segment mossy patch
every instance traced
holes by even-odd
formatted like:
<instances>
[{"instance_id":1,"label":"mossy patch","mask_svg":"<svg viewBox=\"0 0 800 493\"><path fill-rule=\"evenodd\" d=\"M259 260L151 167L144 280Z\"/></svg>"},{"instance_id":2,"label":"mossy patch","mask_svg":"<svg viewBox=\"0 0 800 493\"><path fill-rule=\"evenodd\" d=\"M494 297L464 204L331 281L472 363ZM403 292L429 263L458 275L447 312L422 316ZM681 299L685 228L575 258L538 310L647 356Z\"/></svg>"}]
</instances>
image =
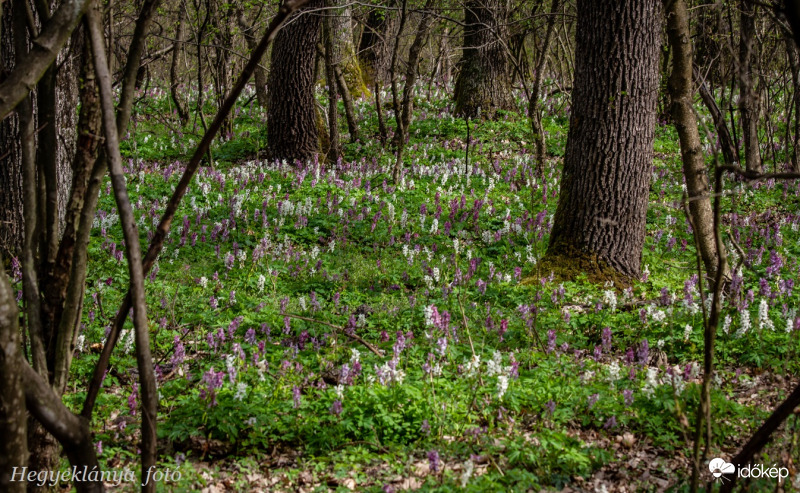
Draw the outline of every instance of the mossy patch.
<instances>
[{"instance_id":1,"label":"mossy patch","mask_svg":"<svg viewBox=\"0 0 800 493\"><path fill-rule=\"evenodd\" d=\"M585 275L587 281L596 284L604 284L609 281L613 282L615 288L622 289L630 286L634 283L635 279L619 272L606 262L593 253L585 252L573 247L568 249L561 249L557 252L548 252L540 262L537 271L522 280L522 285L534 284L541 276L548 276L552 273L557 281L574 281Z\"/></svg>"}]
</instances>

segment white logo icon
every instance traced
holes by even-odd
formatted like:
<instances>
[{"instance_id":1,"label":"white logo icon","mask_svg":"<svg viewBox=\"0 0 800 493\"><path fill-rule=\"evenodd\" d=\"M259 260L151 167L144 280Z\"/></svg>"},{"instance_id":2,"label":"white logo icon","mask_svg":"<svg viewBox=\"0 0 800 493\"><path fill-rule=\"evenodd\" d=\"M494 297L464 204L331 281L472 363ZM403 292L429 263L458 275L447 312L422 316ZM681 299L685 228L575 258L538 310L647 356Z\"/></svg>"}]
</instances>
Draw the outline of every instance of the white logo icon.
<instances>
[{"instance_id":1,"label":"white logo icon","mask_svg":"<svg viewBox=\"0 0 800 493\"><path fill-rule=\"evenodd\" d=\"M715 479L720 478L724 474L731 474L735 473L736 469L734 465L720 458L716 458L711 460L708 467Z\"/></svg>"}]
</instances>

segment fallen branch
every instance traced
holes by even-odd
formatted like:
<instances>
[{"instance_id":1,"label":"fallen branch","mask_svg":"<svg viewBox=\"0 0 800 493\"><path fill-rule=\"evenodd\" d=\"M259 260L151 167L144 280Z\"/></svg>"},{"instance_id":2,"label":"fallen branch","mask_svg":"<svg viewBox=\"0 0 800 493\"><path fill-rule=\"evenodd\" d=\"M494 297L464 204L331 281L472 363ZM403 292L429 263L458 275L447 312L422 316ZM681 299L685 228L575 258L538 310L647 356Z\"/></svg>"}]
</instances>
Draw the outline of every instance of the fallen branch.
<instances>
[{"instance_id":1,"label":"fallen branch","mask_svg":"<svg viewBox=\"0 0 800 493\"><path fill-rule=\"evenodd\" d=\"M284 314L284 316L309 322L316 323L330 327L342 332L348 337L359 342L369 349L373 353L380 357L384 357L384 353L361 337L354 333L348 332L344 327L327 322L303 316L290 314Z\"/></svg>"}]
</instances>

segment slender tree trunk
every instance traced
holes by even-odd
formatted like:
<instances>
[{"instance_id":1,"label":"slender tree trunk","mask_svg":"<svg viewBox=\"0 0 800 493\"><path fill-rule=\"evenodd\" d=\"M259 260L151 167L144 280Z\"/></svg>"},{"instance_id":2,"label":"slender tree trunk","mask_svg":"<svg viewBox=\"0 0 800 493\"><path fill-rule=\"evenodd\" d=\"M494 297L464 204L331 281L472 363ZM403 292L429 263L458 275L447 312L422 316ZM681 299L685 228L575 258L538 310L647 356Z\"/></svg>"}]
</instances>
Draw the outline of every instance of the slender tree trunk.
<instances>
[{"instance_id":1,"label":"slender tree trunk","mask_svg":"<svg viewBox=\"0 0 800 493\"><path fill-rule=\"evenodd\" d=\"M189 116L187 111L182 104L179 98L178 93L179 80L178 77L178 68L180 56L183 48L183 39L185 35L186 13L184 6L180 5L178 9L178 23L176 29L175 39L173 47L172 57L170 67L170 93L177 112L182 125L185 125L188 121ZM113 57L109 56L110 61Z\"/></svg>"},{"instance_id":2,"label":"slender tree trunk","mask_svg":"<svg viewBox=\"0 0 800 493\"><path fill-rule=\"evenodd\" d=\"M338 90L335 71L336 59L334 44L333 23L331 11L329 10L324 14L323 23L323 27L325 74L326 83L328 88L328 114L329 146L327 151L326 160L335 162L341 154L341 149L339 136L338 115ZM331 7L333 4L332 0L327 0L326 7Z\"/></svg>"},{"instance_id":3,"label":"slender tree trunk","mask_svg":"<svg viewBox=\"0 0 800 493\"><path fill-rule=\"evenodd\" d=\"M671 101L671 115L680 139L683 168L689 200L689 209L701 256L708 276L712 279L716 278L718 259L713 226L713 213L710 200L710 189L699 132L693 107L694 95L692 80L693 53L687 6L684 0L664 0L665 12L667 19L667 32L672 51L672 72L668 82L668 88Z\"/></svg>"},{"instance_id":4,"label":"slender tree trunk","mask_svg":"<svg viewBox=\"0 0 800 493\"><path fill-rule=\"evenodd\" d=\"M534 79L529 100L528 115L531 120L531 125L533 130L537 164L540 173L543 173L545 165L546 145L539 101L543 79L545 66L550 45L554 31L557 11L561 8L562 0L553 0L550 9L550 15L547 21L545 37L542 43L541 49L537 59L535 70Z\"/></svg>"},{"instance_id":5,"label":"slender tree trunk","mask_svg":"<svg viewBox=\"0 0 800 493\"><path fill-rule=\"evenodd\" d=\"M700 79L696 66L693 71L695 78L698 79L699 91L702 100L711 115L725 162L729 164L735 164L739 162L738 155L733 137L731 135L723 114L706 83Z\"/></svg>"},{"instance_id":6,"label":"slender tree trunk","mask_svg":"<svg viewBox=\"0 0 800 493\"><path fill-rule=\"evenodd\" d=\"M747 170L761 173L763 169L760 156L758 134L758 93L755 89L754 67L757 57L755 27L755 6L747 0L740 0L739 4L741 24L741 29L739 50L739 77L740 87L739 104L745 152L745 165Z\"/></svg>"},{"instance_id":7,"label":"slender tree trunk","mask_svg":"<svg viewBox=\"0 0 800 493\"><path fill-rule=\"evenodd\" d=\"M343 100L345 108L345 113L351 142L354 142L358 140L358 126L351 94L350 93L345 79L338 66L334 66L335 75L338 88Z\"/></svg>"},{"instance_id":8,"label":"slender tree trunk","mask_svg":"<svg viewBox=\"0 0 800 493\"><path fill-rule=\"evenodd\" d=\"M293 15L293 19L277 35L272 49L271 66L268 82L268 119L267 123L268 143L268 154L271 159L302 160L309 159L319 152L318 133L314 95L314 68L317 44L320 36L321 17L319 13L309 11L324 6L324 0L311 0L305 7Z\"/></svg>"},{"instance_id":9,"label":"slender tree trunk","mask_svg":"<svg viewBox=\"0 0 800 493\"><path fill-rule=\"evenodd\" d=\"M263 66L259 65L255 71L254 75L256 96L259 106L266 108L268 103L267 90L267 73ZM254 34L254 27L249 25L244 16L244 10L240 7L237 14L237 22L248 47L250 51L254 50L258 43L258 40Z\"/></svg>"},{"instance_id":10,"label":"slender tree trunk","mask_svg":"<svg viewBox=\"0 0 800 493\"><path fill-rule=\"evenodd\" d=\"M339 67L346 82L351 96L357 98L370 94L356 52L353 36L353 28L352 9L348 0L331 0L329 7L336 7L330 10L333 44L333 64Z\"/></svg>"},{"instance_id":11,"label":"slender tree trunk","mask_svg":"<svg viewBox=\"0 0 800 493\"><path fill-rule=\"evenodd\" d=\"M563 267L565 275L572 269L593 271L606 278L615 277L614 271L628 277L639 276L644 239L652 160L659 77L658 68L662 16L660 0L641 0L637 2L578 0L576 61L569 132L559 199L547 255L552 265Z\"/></svg>"},{"instance_id":12,"label":"slender tree trunk","mask_svg":"<svg viewBox=\"0 0 800 493\"><path fill-rule=\"evenodd\" d=\"M393 34L397 20L394 10L375 8L368 13L359 45L358 54L363 71L363 75L366 83L377 83L381 86L388 78L391 53L393 42L389 41ZM397 7L397 0L388 0L387 7Z\"/></svg>"},{"instance_id":13,"label":"slender tree trunk","mask_svg":"<svg viewBox=\"0 0 800 493\"><path fill-rule=\"evenodd\" d=\"M402 126L404 134L408 134L413 110L414 96L414 91L419 72L420 55L428 37L433 21L433 19L428 10L432 4L432 0L428 0L425 5L425 11L416 31L415 37L409 50L402 104Z\"/></svg>"},{"instance_id":14,"label":"slender tree trunk","mask_svg":"<svg viewBox=\"0 0 800 493\"><path fill-rule=\"evenodd\" d=\"M465 5L465 21L463 51L460 71L455 86L455 113L473 118L480 114L492 119L497 109L511 110L514 106L512 97L506 50L499 39L508 39L507 18L508 14L506 1L502 0L468 0Z\"/></svg>"}]
</instances>

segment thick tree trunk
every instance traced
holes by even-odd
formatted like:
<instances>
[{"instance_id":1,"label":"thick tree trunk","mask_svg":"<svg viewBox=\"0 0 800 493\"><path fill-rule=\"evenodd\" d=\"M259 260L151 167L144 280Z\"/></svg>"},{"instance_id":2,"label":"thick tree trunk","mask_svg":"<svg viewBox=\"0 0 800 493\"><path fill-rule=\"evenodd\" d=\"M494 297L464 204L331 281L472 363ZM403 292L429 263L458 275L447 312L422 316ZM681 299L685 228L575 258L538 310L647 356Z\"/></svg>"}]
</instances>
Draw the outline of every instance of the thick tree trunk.
<instances>
[{"instance_id":1,"label":"thick tree trunk","mask_svg":"<svg viewBox=\"0 0 800 493\"><path fill-rule=\"evenodd\" d=\"M684 0L664 0L665 11L667 18L667 32L672 51L672 72L668 82L668 88L671 101L671 115L680 139L683 168L689 200L689 207L696 239L707 274L711 279L715 279L718 265L718 259L713 226L713 212L711 207L709 182L698 128L693 106L694 96L692 76L693 53L687 6Z\"/></svg>"},{"instance_id":2,"label":"thick tree trunk","mask_svg":"<svg viewBox=\"0 0 800 493\"><path fill-rule=\"evenodd\" d=\"M572 99L572 111L558 205L548 248L548 260L555 265L564 264L582 269L599 271L605 277L615 277L607 268L630 277L639 275L644 239L652 159L659 77L658 69L661 23L661 1L643 0L637 2L578 0L576 60Z\"/></svg>"},{"instance_id":3,"label":"thick tree trunk","mask_svg":"<svg viewBox=\"0 0 800 493\"><path fill-rule=\"evenodd\" d=\"M289 23L277 35L272 49L271 66L268 82L268 119L267 123L268 145L268 154L271 159L306 160L319 152L318 133L314 95L315 78L314 71L316 48L320 35L321 15L317 12L308 12L324 5L324 0L312 0L302 9L293 15Z\"/></svg>"},{"instance_id":4,"label":"thick tree trunk","mask_svg":"<svg viewBox=\"0 0 800 493\"><path fill-rule=\"evenodd\" d=\"M14 113L0 121L0 190L4 191L0 195L0 251L12 254L18 251L22 243L23 232L22 221L22 192L21 147L18 137L19 131L19 120L18 115ZM15 40L12 19L14 2L8 0L2 4L2 31L0 35L0 82L4 81L14 68L15 64Z\"/></svg>"},{"instance_id":5,"label":"thick tree trunk","mask_svg":"<svg viewBox=\"0 0 800 493\"><path fill-rule=\"evenodd\" d=\"M467 0L465 7L465 21L463 51L460 70L455 86L455 113L474 118L480 113L489 118L493 117L497 109L513 110L506 49L500 40L508 39L507 16L506 2L502 0Z\"/></svg>"},{"instance_id":6,"label":"thick tree trunk","mask_svg":"<svg viewBox=\"0 0 800 493\"><path fill-rule=\"evenodd\" d=\"M741 24L741 29L739 51L739 81L740 85L739 106L745 153L745 165L747 170L761 173L763 169L760 156L758 136L758 94L755 88L754 65L756 61L755 8L750 1L740 0L739 4Z\"/></svg>"}]
</instances>

